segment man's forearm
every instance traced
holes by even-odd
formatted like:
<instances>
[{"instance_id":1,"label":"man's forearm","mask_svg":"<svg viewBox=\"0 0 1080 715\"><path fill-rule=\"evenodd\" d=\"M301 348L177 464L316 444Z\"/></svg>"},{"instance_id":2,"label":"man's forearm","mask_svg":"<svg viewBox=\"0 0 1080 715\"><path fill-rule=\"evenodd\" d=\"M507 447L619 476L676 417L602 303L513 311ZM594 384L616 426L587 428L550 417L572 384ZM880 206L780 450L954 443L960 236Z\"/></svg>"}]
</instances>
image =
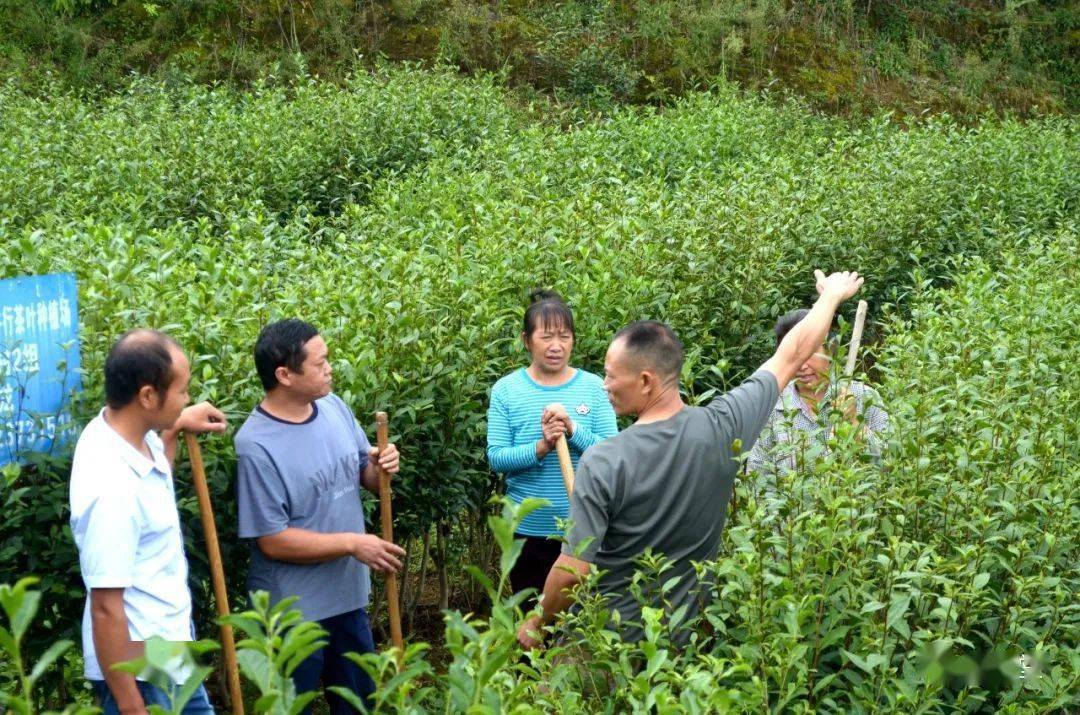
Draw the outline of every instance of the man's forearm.
<instances>
[{"instance_id":1,"label":"man's forearm","mask_svg":"<svg viewBox=\"0 0 1080 715\"><path fill-rule=\"evenodd\" d=\"M257 543L262 553L274 560L300 564L320 563L353 555L355 548L355 538L360 535L351 532L335 533L320 533L294 527L290 527L276 534L257 538Z\"/></svg>"},{"instance_id":2,"label":"man's forearm","mask_svg":"<svg viewBox=\"0 0 1080 715\"><path fill-rule=\"evenodd\" d=\"M778 352L786 352L790 355L789 360L799 366L824 344L832 325L836 311L841 302L838 297L823 293L815 302L810 311L788 334L781 343Z\"/></svg>"},{"instance_id":3,"label":"man's forearm","mask_svg":"<svg viewBox=\"0 0 1080 715\"><path fill-rule=\"evenodd\" d=\"M807 315L792 328L781 342L772 358L762 366L777 378L779 389L782 391L795 375L800 367L826 340L838 307L843 300L837 296L829 293L824 293L817 300Z\"/></svg>"},{"instance_id":4,"label":"man's forearm","mask_svg":"<svg viewBox=\"0 0 1080 715\"><path fill-rule=\"evenodd\" d=\"M379 493L380 483L379 485L380 478L379 469L374 462L369 460L361 475L361 485L370 492L377 494Z\"/></svg>"},{"instance_id":5,"label":"man's forearm","mask_svg":"<svg viewBox=\"0 0 1080 715\"><path fill-rule=\"evenodd\" d=\"M94 647L98 662L108 687L121 713L128 712L145 712L145 704L137 687L134 675L124 672L111 670L113 665L135 659L143 654L145 648L141 642L135 642L130 639L126 616L121 605L120 610L97 607L92 607L91 613Z\"/></svg>"},{"instance_id":6,"label":"man's forearm","mask_svg":"<svg viewBox=\"0 0 1080 715\"><path fill-rule=\"evenodd\" d=\"M546 581L543 596L541 622L545 624L550 623L556 618L558 614L568 609L572 602L568 590L578 583L577 579L568 574L561 573L557 576L553 571Z\"/></svg>"},{"instance_id":7,"label":"man's forearm","mask_svg":"<svg viewBox=\"0 0 1080 715\"><path fill-rule=\"evenodd\" d=\"M561 555L556 561L549 572L543 590L541 622L545 624L552 622L558 614L567 609L573 601L569 591L581 582L589 568L589 563Z\"/></svg>"}]
</instances>

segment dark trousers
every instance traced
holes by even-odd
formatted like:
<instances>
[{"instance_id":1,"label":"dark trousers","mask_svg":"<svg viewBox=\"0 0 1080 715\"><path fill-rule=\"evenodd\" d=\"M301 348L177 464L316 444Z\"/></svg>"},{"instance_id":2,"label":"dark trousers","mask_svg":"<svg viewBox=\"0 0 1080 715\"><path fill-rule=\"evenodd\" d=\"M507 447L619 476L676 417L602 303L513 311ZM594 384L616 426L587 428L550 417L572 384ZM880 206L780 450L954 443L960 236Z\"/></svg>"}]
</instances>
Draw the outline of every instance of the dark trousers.
<instances>
[{"instance_id":1,"label":"dark trousers","mask_svg":"<svg viewBox=\"0 0 1080 715\"><path fill-rule=\"evenodd\" d=\"M358 695L370 706L370 697L374 691L374 683L364 670L344 656L348 652L367 653L375 651L369 619L363 608L317 621L327 633L327 646L308 657L297 667L292 676L298 694L317 690L321 682L324 687L341 686ZM331 715L350 715L355 712L354 708L337 695L327 692L326 697ZM310 715L311 709L310 705L303 713Z\"/></svg>"},{"instance_id":2,"label":"dark trousers","mask_svg":"<svg viewBox=\"0 0 1080 715\"><path fill-rule=\"evenodd\" d=\"M562 542L552 539L521 534L515 534L515 538L524 539L525 543L521 554L510 573L509 579L514 593L530 588L536 589L536 593L521 605L526 612L535 606L551 568L561 552Z\"/></svg>"}]
</instances>

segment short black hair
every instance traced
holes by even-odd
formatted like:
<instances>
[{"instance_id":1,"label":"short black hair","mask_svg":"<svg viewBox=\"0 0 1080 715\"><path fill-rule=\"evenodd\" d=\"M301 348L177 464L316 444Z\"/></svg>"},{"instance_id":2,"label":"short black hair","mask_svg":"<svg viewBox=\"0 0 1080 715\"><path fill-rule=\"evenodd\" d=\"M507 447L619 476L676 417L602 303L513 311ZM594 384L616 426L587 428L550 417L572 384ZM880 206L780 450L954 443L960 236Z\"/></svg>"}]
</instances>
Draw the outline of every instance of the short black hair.
<instances>
[{"instance_id":1,"label":"short black hair","mask_svg":"<svg viewBox=\"0 0 1080 715\"><path fill-rule=\"evenodd\" d=\"M106 358L104 368L106 404L113 409L120 409L133 402L142 386L151 386L159 393L166 392L174 379L171 349L180 349L176 341L164 333L149 329L134 329L123 334L112 346Z\"/></svg>"},{"instance_id":2,"label":"short black hair","mask_svg":"<svg viewBox=\"0 0 1080 715\"><path fill-rule=\"evenodd\" d=\"M632 323L617 332L612 342L622 339L629 353L662 376L678 379L681 374L684 358L684 347L673 329L664 323L650 320L643 320Z\"/></svg>"},{"instance_id":3,"label":"short black hair","mask_svg":"<svg viewBox=\"0 0 1080 715\"><path fill-rule=\"evenodd\" d=\"M777 347L790 331L810 313L809 309L802 308L787 312L778 318L774 327L774 331L776 338ZM825 344L827 349L832 350L838 345L838 337L835 331L830 330L827 336Z\"/></svg>"},{"instance_id":4,"label":"short black hair","mask_svg":"<svg viewBox=\"0 0 1080 715\"><path fill-rule=\"evenodd\" d=\"M529 304L524 315L523 328L526 338L530 338L538 326L548 327L554 325L562 325L570 331L571 335L576 337L572 312L561 296L555 291L543 289L534 289L529 296Z\"/></svg>"},{"instance_id":5,"label":"short black hair","mask_svg":"<svg viewBox=\"0 0 1080 715\"><path fill-rule=\"evenodd\" d=\"M262 329L257 339L254 349L254 356L257 372L264 389L268 391L279 385L275 372L278 368L283 366L296 373L302 373L302 365L307 356L303 345L319 334L314 326L302 320L291 318L269 324Z\"/></svg>"}]
</instances>

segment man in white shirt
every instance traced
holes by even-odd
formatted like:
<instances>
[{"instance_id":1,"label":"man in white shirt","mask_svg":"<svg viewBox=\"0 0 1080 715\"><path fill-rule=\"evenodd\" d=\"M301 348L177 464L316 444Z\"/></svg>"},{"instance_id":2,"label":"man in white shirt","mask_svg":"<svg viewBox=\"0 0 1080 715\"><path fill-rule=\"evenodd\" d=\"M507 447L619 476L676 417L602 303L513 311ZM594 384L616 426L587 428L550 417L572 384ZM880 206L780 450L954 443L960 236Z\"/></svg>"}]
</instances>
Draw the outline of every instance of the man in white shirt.
<instances>
[{"instance_id":1,"label":"man in white shirt","mask_svg":"<svg viewBox=\"0 0 1080 715\"><path fill-rule=\"evenodd\" d=\"M149 705L172 707L168 695L132 675L112 670L112 665L140 657L146 640L155 635L171 641L192 641L191 598L187 582L188 572L171 472L179 432L224 432L226 416L207 402L187 407L190 365L181 348L167 335L151 330L134 330L122 336L111 348L105 364L106 407L84 428L75 449L70 488L71 526L79 551L81 572L88 593L82 627L84 670L106 713L145 713ZM185 709L185 713L213 713L205 691L201 687Z\"/></svg>"}]
</instances>

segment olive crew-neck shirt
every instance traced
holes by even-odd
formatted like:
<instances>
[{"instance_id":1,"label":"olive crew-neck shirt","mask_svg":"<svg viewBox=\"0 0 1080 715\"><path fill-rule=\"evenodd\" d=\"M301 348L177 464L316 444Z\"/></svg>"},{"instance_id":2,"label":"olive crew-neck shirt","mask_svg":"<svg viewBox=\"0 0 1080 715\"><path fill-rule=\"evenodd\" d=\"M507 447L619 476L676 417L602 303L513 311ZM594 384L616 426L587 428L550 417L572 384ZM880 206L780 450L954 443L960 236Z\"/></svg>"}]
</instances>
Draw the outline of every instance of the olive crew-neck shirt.
<instances>
[{"instance_id":1,"label":"olive crew-neck shirt","mask_svg":"<svg viewBox=\"0 0 1080 715\"><path fill-rule=\"evenodd\" d=\"M602 572L598 587L621 617L620 632L625 641L641 640L641 606L630 592L630 582L638 565L634 561L648 548L673 560L673 569L664 573L663 582L677 576L680 580L666 596L673 612L686 605L685 619L695 615L700 609L700 588L692 563L715 559L740 461L737 455L748 452L768 420L778 396L778 382L771 372L759 370L734 390L716 398L705 407L686 407L666 420L632 426L589 449L581 458L570 503L570 529L562 552L592 563Z\"/></svg>"}]
</instances>

